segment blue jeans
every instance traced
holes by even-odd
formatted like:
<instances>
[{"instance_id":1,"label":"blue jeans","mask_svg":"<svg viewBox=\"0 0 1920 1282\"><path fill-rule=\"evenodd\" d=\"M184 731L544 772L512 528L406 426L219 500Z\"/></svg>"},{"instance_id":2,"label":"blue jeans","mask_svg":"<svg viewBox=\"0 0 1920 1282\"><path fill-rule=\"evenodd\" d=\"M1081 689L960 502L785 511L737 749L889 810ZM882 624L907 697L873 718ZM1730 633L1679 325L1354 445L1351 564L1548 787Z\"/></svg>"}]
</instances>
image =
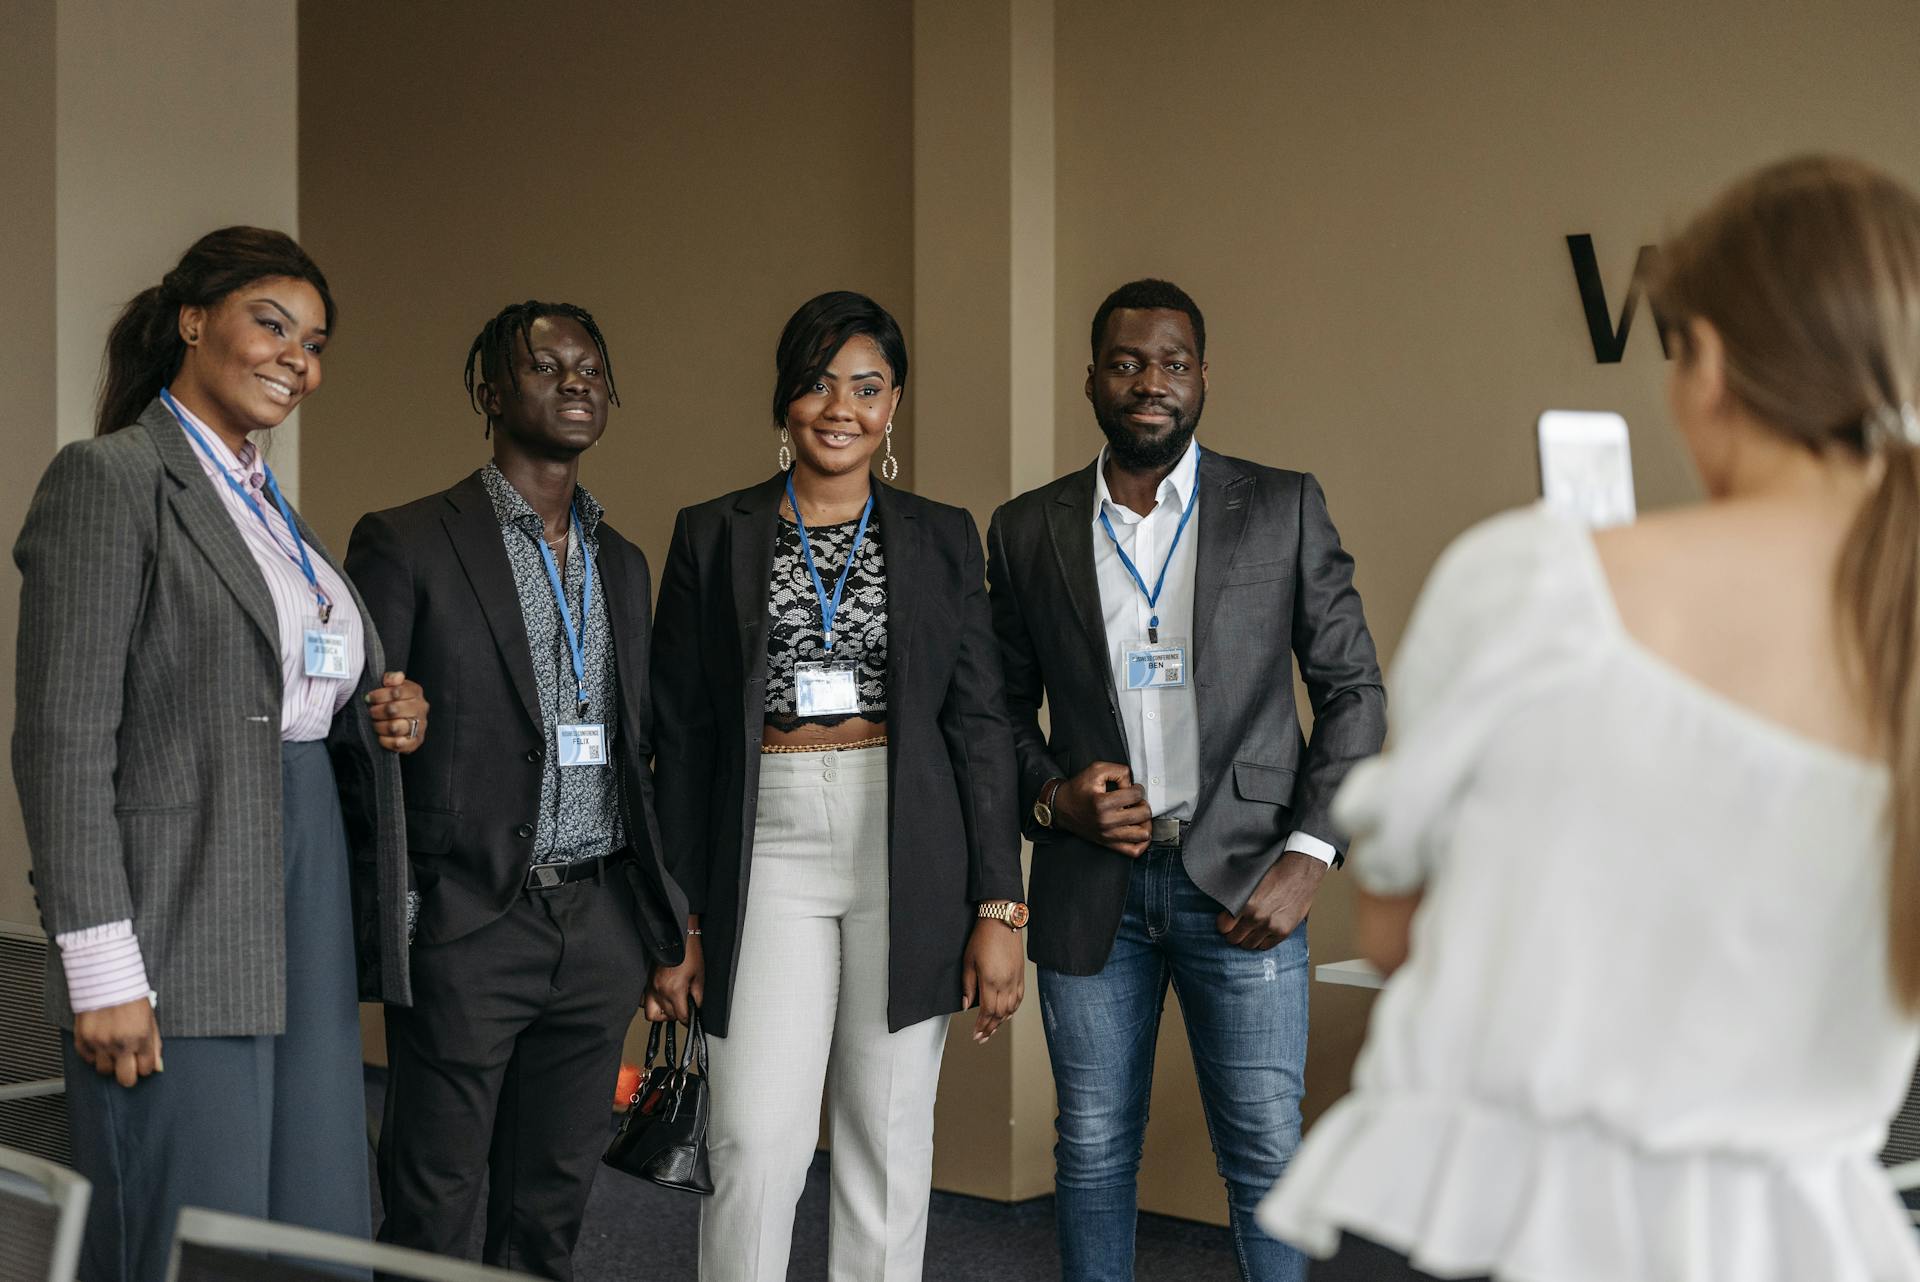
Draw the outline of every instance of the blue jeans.
<instances>
[{"instance_id":1,"label":"blue jeans","mask_svg":"<svg viewBox=\"0 0 1920 1282\"><path fill-rule=\"evenodd\" d=\"M1309 975L1306 924L1268 952L1247 951L1226 942L1215 922L1222 907L1188 878L1177 850L1155 847L1135 862L1116 942L1102 971L1088 977L1039 969L1039 993L1057 1094L1056 1220L1066 1282L1130 1282L1133 1276L1138 1170L1146 1128L1158 1030L1169 982L1179 996L1218 1172L1225 1182L1238 1265L1244 1282L1301 1282L1306 1266L1299 1252L1264 1235L1253 1219L1256 1205L1279 1179L1298 1144L1308 1021Z\"/></svg>"}]
</instances>

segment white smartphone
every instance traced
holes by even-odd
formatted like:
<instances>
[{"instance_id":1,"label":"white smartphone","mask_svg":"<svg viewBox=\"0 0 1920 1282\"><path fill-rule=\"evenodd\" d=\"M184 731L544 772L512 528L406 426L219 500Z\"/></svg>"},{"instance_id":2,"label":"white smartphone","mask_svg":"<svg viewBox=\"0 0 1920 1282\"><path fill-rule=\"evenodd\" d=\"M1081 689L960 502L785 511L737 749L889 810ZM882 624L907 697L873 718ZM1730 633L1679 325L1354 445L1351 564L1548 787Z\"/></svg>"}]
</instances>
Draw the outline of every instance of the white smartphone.
<instances>
[{"instance_id":1,"label":"white smartphone","mask_svg":"<svg viewBox=\"0 0 1920 1282\"><path fill-rule=\"evenodd\" d=\"M1541 493L1547 503L1597 528L1629 523L1635 519L1636 511L1627 422L1621 415L1611 412L1552 410L1542 413L1536 423Z\"/></svg>"}]
</instances>

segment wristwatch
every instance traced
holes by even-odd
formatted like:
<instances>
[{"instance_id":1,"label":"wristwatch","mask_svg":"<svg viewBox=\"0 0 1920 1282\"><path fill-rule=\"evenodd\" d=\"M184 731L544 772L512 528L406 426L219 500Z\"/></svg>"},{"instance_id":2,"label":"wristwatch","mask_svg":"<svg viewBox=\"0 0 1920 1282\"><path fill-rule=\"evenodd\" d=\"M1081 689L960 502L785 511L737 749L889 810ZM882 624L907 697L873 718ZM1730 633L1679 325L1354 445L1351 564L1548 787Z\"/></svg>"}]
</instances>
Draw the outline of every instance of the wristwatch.
<instances>
[{"instance_id":1,"label":"wristwatch","mask_svg":"<svg viewBox=\"0 0 1920 1282\"><path fill-rule=\"evenodd\" d=\"M1044 784L1032 810L1034 821L1041 827L1050 829L1053 825L1054 814L1052 803L1065 780L1055 777Z\"/></svg>"},{"instance_id":2,"label":"wristwatch","mask_svg":"<svg viewBox=\"0 0 1920 1282\"><path fill-rule=\"evenodd\" d=\"M1029 918L1029 909L1025 903L1014 901L980 903L977 914L980 919L993 919L1001 921L1014 930L1018 931L1027 925Z\"/></svg>"}]
</instances>

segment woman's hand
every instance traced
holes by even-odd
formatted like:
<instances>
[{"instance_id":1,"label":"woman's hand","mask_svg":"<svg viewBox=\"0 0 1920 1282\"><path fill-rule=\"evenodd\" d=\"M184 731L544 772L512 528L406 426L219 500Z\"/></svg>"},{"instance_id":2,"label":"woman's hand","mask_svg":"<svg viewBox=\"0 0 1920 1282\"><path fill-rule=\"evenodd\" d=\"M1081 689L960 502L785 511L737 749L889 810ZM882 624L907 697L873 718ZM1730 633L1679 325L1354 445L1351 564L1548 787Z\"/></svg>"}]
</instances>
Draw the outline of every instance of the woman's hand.
<instances>
[{"instance_id":1,"label":"woman's hand","mask_svg":"<svg viewBox=\"0 0 1920 1282\"><path fill-rule=\"evenodd\" d=\"M662 1022L670 1018L684 1024L690 1022L692 1006L704 1001L704 958L699 933L699 917L689 919L685 958L680 965L672 967L655 967L650 973L644 999L644 1013L650 1022Z\"/></svg>"},{"instance_id":2,"label":"woman's hand","mask_svg":"<svg viewBox=\"0 0 1920 1282\"><path fill-rule=\"evenodd\" d=\"M410 754L419 748L425 737L429 706L420 684L406 679L403 672L386 672L383 677L381 686L369 692L366 697L375 733L381 746L395 753Z\"/></svg>"},{"instance_id":3,"label":"woman's hand","mask_svg":"<svg viewBox=\"0 0 1920 1282\"><path fill-rule=\"evenodd\" d=\"M990 918L982 918L976 923L965 952L963 964L963 999L965 1007L972 1007L978 999L980 1010L974 1033L975 1043L983 1045L1020 1006L1024 993L1025 961L1019 933L1004 923Z\"/></svg>"},{"instance_id":4,"label":"woman's hand","mask_svg":"<svg viewBox=\"0 0 1920 1282\"><path fill-rule=\"evenodd\" d=\"M163 1070L160 1035L150 1001L143 997L129 1002L75 1014L74 1042L78 1055L103 1076L114 1076L122 1087L132 1088L139 1079Z\"/></svg>"}]
</instances>

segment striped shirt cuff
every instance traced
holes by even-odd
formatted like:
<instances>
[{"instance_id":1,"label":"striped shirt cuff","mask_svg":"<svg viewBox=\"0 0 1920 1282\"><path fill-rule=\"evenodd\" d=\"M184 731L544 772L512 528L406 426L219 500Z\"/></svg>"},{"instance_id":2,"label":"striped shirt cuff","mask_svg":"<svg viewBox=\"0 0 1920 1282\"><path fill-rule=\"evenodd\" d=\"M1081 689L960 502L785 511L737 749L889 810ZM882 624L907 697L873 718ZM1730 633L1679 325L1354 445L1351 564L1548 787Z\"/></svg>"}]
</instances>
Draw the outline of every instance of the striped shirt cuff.
<instances>
[{"instance_id":1,"label":"striped shirt cuff","mask_svg":"<svg viewBox=\"0 0 1920 1282\"><path fill-rule=\"evenodd\" d=\"M153 1000L140 947L129 918L56 936L68 989L70 1007L75 1014L96 1010L144 998Z\"/></svg>"}]
</instances>

